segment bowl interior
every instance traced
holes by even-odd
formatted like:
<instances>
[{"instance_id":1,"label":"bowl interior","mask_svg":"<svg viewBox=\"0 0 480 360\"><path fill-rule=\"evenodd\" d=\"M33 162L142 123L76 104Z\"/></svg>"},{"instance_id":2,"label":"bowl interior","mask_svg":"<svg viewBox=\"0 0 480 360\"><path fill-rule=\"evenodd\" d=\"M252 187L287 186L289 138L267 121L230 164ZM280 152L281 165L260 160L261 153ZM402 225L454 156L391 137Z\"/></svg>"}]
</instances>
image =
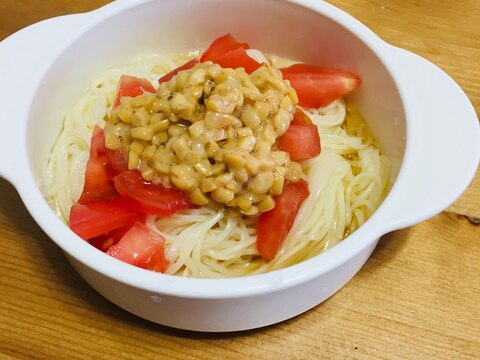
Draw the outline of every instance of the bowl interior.
<instances>
[{"instance_id":1,"label":"bowl interior","mask_svg":"<svg viewBox=\"0 0 480 360\"><path fill-rule=\"evenodd\" d=\"M122 8L114 8L112 13L101 12L90 14L92 25L80 33L58 56L43 78L33 100L28 126L28 137L30 163L37 181L43 178L49 153L61 128L64 113L86 89L93 74L125 62L139 55L201 49L206 47L213 39L227 32L263 51L303 62L346 69L356 72L362 77L363 83L350 99L360 110L386 153L394 162L394 176L396 176L403 155L405 144L405 119L402 102L396 86L385 65L370 46L371 33L362 27L353 19L327 5L312 1L309 5L315 9L286 1L270 0L225 1L217 0L166 0L162 1L141 1ZM348 27L359 29L355 34Z\"/></svg>"}]
</instances>

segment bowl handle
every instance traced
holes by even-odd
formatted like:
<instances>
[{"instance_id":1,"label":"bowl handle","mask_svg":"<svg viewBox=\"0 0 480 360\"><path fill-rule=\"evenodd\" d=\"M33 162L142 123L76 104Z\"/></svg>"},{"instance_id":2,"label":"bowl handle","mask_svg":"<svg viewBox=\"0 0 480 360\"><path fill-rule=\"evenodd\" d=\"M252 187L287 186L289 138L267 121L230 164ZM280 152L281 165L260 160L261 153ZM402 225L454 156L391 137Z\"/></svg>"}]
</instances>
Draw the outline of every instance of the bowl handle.
<instances>
[{"instance_id":1,"label":"bowl handle","mask_svg":"<svg viewBox=\"0 0 480 360\"><path fill-rule=\"evenodd\" d=\"M407 131L407 148L404 159L404 164L400 172L396 183L387 199L392 205L387 207L391 211L390 220L391 230L405 227L426 219L444 210L460 196L473 178L478 167L480 158L480 129L478 119L473 107L463 90L442 70L422 57L402 49L389 46L388 55L395 66L395 74L405 101L405 106L409 120Z\"/></svg>"},{"instance_id":2,"label":"bowl handle","mask_svg":"<svg viewBox=\"0 0 480 360\"><path fill-rule=\"evenodd\" d=\"M17 165L18 158L11 154L19 154L25 146L25 138L24 138L26 122L20 120L28 116L30 96L34 91L31 84L35 84L43 68L48 65L49 54L57 49L59 44L73 31L79 27L85 19L85 14L75 14L50 19L34 24L17 32L0 42L0 146L0 176L14 183L15 169Z\"/></svg>"}]
</instances>

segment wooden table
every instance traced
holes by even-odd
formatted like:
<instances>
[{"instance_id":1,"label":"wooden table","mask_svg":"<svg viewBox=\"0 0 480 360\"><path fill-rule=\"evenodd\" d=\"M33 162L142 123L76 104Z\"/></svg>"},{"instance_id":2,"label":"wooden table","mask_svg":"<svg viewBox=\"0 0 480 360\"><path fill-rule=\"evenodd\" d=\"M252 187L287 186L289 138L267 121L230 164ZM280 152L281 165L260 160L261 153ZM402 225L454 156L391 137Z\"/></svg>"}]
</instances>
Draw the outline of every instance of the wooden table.
<instances>
[{"instance_id":1,"label":"wooden table","mask_svg":"<svg viewBox=\"0 0 480 360\"><path fill-rule=\"evenodd\" d=\"M122 359L145 358L172 359L271 359L480 359L480 227L470 223L464 215L480 217L480 177L478 172L476 179L464 195L446 211L418 225L384 236L371 258L357 276L332 298L303 315L271 327L234 334L207 334L186 332L156 325L138 318L114 306L89 287L71 268L60 251L33 221L13 187L0 179L0 357L58 359L82 359L105 358ZM332 0L331 3L350 13L391 43L418 53L442 67L463 87L479 113L480 109L480 0L441 1L433 0L416 1L412 0ZM0 39L38 20L63 14L90 10L105 4L108 0L22 0L0 0Z\"/></svg>"}]
</instances>

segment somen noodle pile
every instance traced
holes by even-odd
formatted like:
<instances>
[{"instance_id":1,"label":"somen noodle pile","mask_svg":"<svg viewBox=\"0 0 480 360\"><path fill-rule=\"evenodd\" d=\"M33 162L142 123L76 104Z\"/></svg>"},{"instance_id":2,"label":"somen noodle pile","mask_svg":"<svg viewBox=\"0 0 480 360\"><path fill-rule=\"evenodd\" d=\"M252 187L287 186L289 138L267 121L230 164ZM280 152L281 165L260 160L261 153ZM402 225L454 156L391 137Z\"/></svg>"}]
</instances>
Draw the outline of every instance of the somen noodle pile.
<instances>
[{"instance_id":1,"label":"somen noodle pile","mask_svg":"<svg viewBox=\"0 0 480 360\"><path fill-rule=\"evenodd\" d=\"M380 153L378 144L370 134L361 116L340 99L323 108L305 111L318 127L322 145L321 156L301 163L311 195L304 203L284 244L274 260L266 262L259 256L256 247L257 218L244 216L234 209L217 205L211 205L195 209L183 210L167 218L148 217L147 225L164 236L166 240L166 256L170 263L166 273L186 276L208 278L235 277L261 273L286 267L310 258L332 247L363 224L381 203L389 187L390 175L390 163L388 158ZM85 169L89 154L90 141L95 124L104 127L106 117L113 104L118 77L123 74L145 77L155 83L159 77L190 59L188 55L164 56L155 55L138 59L128 66L108 71L94 80L88 90L74 105L66 115L61 133L52 150L48 166L48 178L44 180L43 192L57 215L67 222L70 209L82 193ZM276 63L280 59L270 58Z\"/></svg>"}]
</instances>

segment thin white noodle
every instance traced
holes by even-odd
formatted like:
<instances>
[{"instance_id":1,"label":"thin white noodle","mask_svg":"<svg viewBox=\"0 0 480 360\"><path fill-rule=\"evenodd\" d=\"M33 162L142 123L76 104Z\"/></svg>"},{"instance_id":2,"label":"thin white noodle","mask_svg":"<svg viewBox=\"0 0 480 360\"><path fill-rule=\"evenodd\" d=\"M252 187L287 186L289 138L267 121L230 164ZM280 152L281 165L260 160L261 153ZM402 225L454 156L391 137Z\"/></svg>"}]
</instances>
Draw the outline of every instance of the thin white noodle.
<instances>
[{"instance_id":1,"label":"thin white noodle","mask_svg":"<svg viewBox=\"0 0 480 360\"><path fill-rule=\"evenodd\" d=\"M335 101L324 108L305 111L318 127L322 142L322 152L319 157L306 161L302 165L311 195L303 204L296 218L293 226L276 258L268 263L262 260L256 249L257 219L242 216L235 210L214 206L182 211L168 218L158 219L150 215L145 223L164 237L166 245L166 256L170 263L166 273L194 277L235 277L266 272L286 267L312 257L333 246L364 223L382 201L389 187L390 160L380 153L373 138L359 128L354 135L344 127L347 110L343 101ZM188 55L167 56L156 55L136 59L129 65L107 71L95 78L85 95L81 97L65 116L62 132L52 150L45 180L44 194L54 210L66 222L71 208L82 192L86 162L89 156L89 145L92 132L96 125L103 127L106 117L115 97L116 84L120 75L125 74L148 78L153 83L162 75L188 60ZM280 64L289 62L276 57L267 56L271 63Z\"/></svg>"}]
</instances>

